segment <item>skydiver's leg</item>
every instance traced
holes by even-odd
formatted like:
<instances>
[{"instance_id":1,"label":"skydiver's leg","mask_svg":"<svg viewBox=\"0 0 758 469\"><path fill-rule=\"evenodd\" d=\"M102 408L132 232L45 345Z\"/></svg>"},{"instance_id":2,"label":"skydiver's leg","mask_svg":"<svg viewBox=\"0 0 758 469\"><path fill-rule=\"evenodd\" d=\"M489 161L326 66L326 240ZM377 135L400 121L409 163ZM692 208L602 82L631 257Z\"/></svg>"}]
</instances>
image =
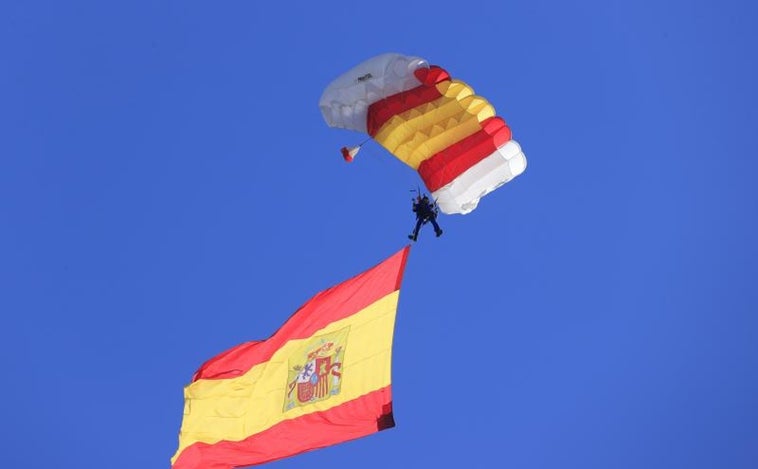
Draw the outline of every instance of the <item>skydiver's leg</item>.
<instances>
[{"instance_id":1,"label":"skydiver's leg","mask_svg":"<svg viewBox=\"0 0 758 469\"><path fill-rule=\"evenodd\" d=\"M412 235L408 235L410 236L408 237L414 241L416 241L418 234L420 228L423 222L423 218L418 218Z\"/></svg>"},{"instance_id":2,"label":"skydiver's leg","mask_svg":"<svg viewBox=\"0 0 758 469\"><path fill-rule=\"evenodd\" d=\"M414 229L414 240L417 238L419 231L424 222L423 218L419 218L418 220L417 218L417 222Z\"/></svg>"},{"instance_id":3,"label":"skydiver's leg","mask_svg":"<svg viewBox=\"0 0 758 469\"><path fill-rule=\"evenodd\" d=\"M439 237L442 233L443 232L441 228L439 226L436 220L436 217L433 216L429 218L434 228L436 236Z\"/></svg>"}]
</instances>

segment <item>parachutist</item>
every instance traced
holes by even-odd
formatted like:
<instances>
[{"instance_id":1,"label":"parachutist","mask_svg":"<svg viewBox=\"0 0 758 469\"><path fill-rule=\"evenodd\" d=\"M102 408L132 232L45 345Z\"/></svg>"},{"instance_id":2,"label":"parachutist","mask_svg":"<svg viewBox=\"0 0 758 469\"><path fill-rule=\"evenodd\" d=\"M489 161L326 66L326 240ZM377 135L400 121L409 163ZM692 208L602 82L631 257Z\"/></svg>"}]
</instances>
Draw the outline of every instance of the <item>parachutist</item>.
<instances>
[{"instance_id":1,"label":"parachutist","mask_svg":"<svg viewBox=\"0 0 758 469\"><path fill-rule=\"evenodd\" d=\"M373 141L418 173L432 201L446 214L466 214L475 210L481 198L499 188L524 172L526 167L526 156L505 121L486 98L475 94L472 87L451 75L443 68L420 57L393 53L384 53L368 59L339 75L324 89L318 105L326 123L331 127L353 130L365 135L366 141ZM341 147L342 158L349 162L355 158L362 143L357 146Z\"/></svg>"},{"instance_id":2,"label":"parachutist","mask_svg":"<svg viewBox=\"0 0 758 469\"><path fill-rule=\"evenodd\" d=\"M413 233L407 236L413 241L416 241L420 227L428 222L431 222L434 228L437 237L441 236L443 232L436 220L438 209L436 204L429 199L427 195L419 196L414 200L412 209L416 215L416 224Z\"/></svg>"}]
</instances>

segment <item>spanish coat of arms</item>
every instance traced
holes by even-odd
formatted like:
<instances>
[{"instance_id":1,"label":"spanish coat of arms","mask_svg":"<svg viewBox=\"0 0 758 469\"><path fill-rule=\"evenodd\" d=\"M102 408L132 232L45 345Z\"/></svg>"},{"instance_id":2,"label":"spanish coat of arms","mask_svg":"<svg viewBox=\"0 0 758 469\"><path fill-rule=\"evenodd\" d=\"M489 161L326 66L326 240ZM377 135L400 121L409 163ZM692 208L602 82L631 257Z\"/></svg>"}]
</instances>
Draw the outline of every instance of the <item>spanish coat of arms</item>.
<instances>
[{"instance_id":1,"label":"spanish coat of arms","mask_svg":"<svg viewBox=\"0 0 758 469\"><path fill-rule=\"evenodd\" d=\"M288 370L288 381L284 407L285 411L300 406L324 400L339 393L342 380L342 367L349 326L333 333L315 337L304 347L290 358Z\"/></svg>"}]
</instances>

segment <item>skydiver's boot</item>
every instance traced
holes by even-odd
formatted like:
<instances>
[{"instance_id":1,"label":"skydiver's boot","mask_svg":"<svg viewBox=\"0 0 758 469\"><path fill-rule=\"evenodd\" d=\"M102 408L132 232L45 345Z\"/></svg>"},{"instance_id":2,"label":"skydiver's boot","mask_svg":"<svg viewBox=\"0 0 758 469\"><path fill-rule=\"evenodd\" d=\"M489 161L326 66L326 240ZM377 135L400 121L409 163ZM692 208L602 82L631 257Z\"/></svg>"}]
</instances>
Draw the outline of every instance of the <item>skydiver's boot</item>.
<instances>
[{"instance_id":1,"label":"skydiver's boot","mask_svg":"<svg viewBox=\"0 0 758 469\"><path fill-rule=\"evenodd\" d=\"M443 230L441 229L439 229L435 231L436 237L440 237L443 233Z\"/></svg>"},{"instance_id":2,"label":"skydiver's boot","mask_svg":"<svg viewBox=\"0 0 758 469\"><path fill-rule=\"evenodd\" d=\"M414 234L410 234L409 236L408 234L408 238L413 241L415 242L417 238L416 237Z\"/></svg>"}]
</instances>

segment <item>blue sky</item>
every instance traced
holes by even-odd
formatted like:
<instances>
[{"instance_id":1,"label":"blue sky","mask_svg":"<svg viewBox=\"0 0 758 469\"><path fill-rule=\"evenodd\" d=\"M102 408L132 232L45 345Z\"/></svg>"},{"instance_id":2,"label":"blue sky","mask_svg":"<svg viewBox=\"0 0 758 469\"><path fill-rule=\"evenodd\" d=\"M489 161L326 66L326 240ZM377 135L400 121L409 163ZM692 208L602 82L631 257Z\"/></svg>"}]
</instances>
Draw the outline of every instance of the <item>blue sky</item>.
<instances>
[{"instance_id":1,"label":"blue sky","mask_svg":"<svg viewBox=\"0 0 758 469\"><path fill-rule=\"evenodd\" d=\"M485 198L472 215L440 217L445 234L436 240L427 228L412 249L401 294L394 348L393 383L396 429L270 464L272 468L316 467L691 468L754 468L758 459L758 323L755 130L758 126L756 4L745 1L617 1L367 2L5 1L0 7L0 360L3 370L0 468L169 467L182 417L182 389L202 361L240 342L267 337L310 296L376 263L402 247L413 224L409 192L420 178L372 142L351 166L343 163L337 149L364 139L361 135L325 126L316 103L330 80L364 59L387 50L421 56L467 82L493 103L525 150L530 165L522 176Z\"/></svg>"}]
</instances>

